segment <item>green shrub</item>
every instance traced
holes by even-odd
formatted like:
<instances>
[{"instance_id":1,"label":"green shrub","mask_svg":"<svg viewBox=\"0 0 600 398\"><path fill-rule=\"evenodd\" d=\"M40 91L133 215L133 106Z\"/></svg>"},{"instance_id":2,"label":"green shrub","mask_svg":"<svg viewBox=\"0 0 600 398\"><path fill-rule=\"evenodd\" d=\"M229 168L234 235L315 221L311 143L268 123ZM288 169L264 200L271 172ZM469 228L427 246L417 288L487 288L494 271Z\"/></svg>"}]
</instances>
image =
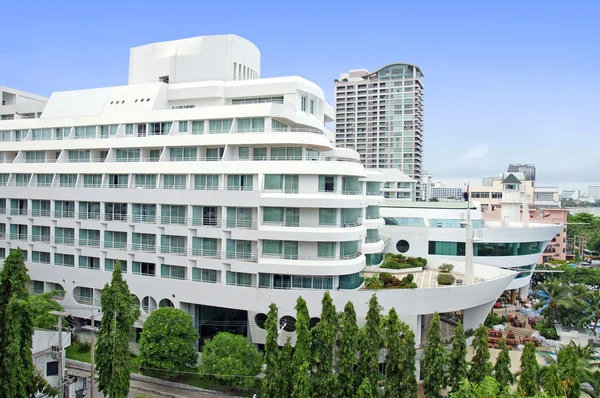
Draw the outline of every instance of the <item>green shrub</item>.
<instances>
[{"instance_id":1,"label":"green shrub","mask_svg":"<svg viewBox=\"0 0 600 398\"><path fill-rule=\"evenodd\" d=\"M451 272L454 268L455 267L451 264L445 263L439 267L439 271L442 272L447 273Z\"/></svg>"},{"instance_id":2,"label":"green shrub","mask_svg":"<svg viewBox=\"0 0 600 398\"><path fill-rule=\"evenodd\" d=\"M383 272L379 274L380 279L383 278L390 278L394 276L390 273L386 272Z\"/></svg>"},{"instance_id":3,"label":"green shrub","mask_svg":"<svg viewBox=\"0 0 600 398\"><path fill-rule=\"evenodd\" d=\"M495 325L502 324L506 324L507 320L508 319L504 316L501 317L496 314L488 314L484 322L484 325L489 328L491 328Z\"/></svg>"},{"instance_id":4,"label":"green shrub","mask_svg":"<svg viewBox=\"0 0 600 398\"><path fill-rule=\"evenodd\" d=\"M406 282L408 283L412 283L414 279L414 275L413 274L409 274L404 278L406 278Z\"/></svg>"},{"instance_id":5,"label":"green shrub","mask_svg":"<svg viewBox=\"0 0 600 398\"><path fill-rule=\"evenodd\" d=\"M78 353L86 353L90 351L91 349L91 344L87 341L80 341L76 349Z\"/></svg>"},{"instance_id":6,"label":"green shrub","mask_svg":"<svg viewBox=\"0 0 600 398\"><path fill-rule=\"evenodd\" d=\"M411 282L406 285L406 288L413 289L418 288L418 285L416 283L412 282Z\"/></svg>"},{"instance_id":7,"label":"green shrub","mask_svg":"<svg viewBox=\"0 0 600 398\"><path fill-rule=\"evenodd\" d=\"M437 275L437 281L439 285L453 285L455 281L455 277L453 275L445 273L444 273Z\"/></svg>"}]
</instances>

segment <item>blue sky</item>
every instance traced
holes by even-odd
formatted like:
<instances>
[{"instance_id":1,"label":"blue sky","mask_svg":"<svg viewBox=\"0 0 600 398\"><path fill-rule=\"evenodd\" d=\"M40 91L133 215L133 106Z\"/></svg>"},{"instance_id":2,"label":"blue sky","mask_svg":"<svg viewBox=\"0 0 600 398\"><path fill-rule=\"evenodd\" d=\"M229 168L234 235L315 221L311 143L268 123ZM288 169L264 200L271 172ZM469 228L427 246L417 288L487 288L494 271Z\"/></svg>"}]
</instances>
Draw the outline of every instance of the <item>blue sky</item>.
<instances>
[{"instance_id":1,"label":"blue sky","mask_svg":"<svg viewBox=\"0 0 600 398\"><path fill-rule=\"evenodd\" d=\"M0 48L0 84L45 95L55 91L126 84L129 48L148 43L202 35L233 33L249 39L260 48L262 56L262 77L299 75L318 83L325 91L328 101L333 102L333 80L346 70L365 68L371 71L395 61L419 64L425 76L425 167L437 180L479 183L481 176L502 172L510 162L534 163L537 167L538 184L584 189L586 183L600 182L600 2L596 1L415 1L340 2L336 1L181 1L105 1L13 2L3 4L2 32L3 44Z\"/></svg>"}]
</instances>

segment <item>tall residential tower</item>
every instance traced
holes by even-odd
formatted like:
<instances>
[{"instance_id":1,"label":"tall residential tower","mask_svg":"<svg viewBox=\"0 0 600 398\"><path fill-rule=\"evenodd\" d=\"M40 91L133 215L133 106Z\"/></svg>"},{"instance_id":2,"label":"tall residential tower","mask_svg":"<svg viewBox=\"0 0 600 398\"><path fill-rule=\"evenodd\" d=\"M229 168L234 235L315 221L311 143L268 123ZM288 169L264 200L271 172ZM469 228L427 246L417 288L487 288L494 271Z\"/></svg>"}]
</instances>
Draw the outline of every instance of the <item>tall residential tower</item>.
<instances>
[{"instance_id":1,"label":"tall residential tower","mask_svg":"<svg viewBox=\"0 0 600 398\"><path fill-rule=\"evenodd\" d=\"M423 87L421 70L415 65L398 63L389 65L371 73L366 70L352 70L347 73L343 73L335 83L336 133L336 145L355 149L360 155L361 162L368 168L397 168L419 182L422 173L423 135ZM417 182L417 197L419 197L420 186Z\"/></svg>"}]
</instances>

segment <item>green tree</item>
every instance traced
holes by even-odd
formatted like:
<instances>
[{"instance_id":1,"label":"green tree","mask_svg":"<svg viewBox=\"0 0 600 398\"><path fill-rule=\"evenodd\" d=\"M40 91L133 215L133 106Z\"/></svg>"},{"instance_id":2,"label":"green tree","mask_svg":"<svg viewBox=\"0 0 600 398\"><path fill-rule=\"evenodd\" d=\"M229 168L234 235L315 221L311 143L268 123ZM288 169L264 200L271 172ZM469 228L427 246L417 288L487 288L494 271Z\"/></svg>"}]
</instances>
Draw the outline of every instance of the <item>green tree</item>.
<instances>
[{"instance_id":1,"label":"green tree","mask_svg":"<svg viewBox=\"0 0 600 398\"><path fill-rule=\"evenodd\" d=\"M312 340L311 349L313 368L313 376L311 379L312 396L320 396L325 398L334 396L336 390L331 387L336 385L333 370L333 364L336 324L337 318L336 310L329 292L325 292L322 299L322 310L320 320L316 326L312 329Z\"/></svg>"},{"instance_id":2,"label":"green tree","mask_svg":"<svg viewBox=\"0 0 600 398\"><path fill-rule=\"evenodd\" d=\"M581 298L583 306L582 310L584 314L584 318L579 322L579 327L590 323L594 324L592 330L595 335L597 334L597 327L600 320L600 290L596 290L592 291L587 291Z\"/></svg>"},{"instance_id":3,"label":"green tree","mask_svg":"<svg viewBox=\"0 0 600 398\"><path fill-rule=\"evenodd\" d=\"M25 265L23 252L19 249L12 250L6 259L0 275L0 354L0 397L10 398L34 397L38 387L35 380L36 373L31 352L33 335L33 320L27 286L29 279Z\"/></svg>"},{"instance_id":4,"label":"green tree","mask_svg":"<svg viewBox=\"0 0 600 398\"><path fill-rule=\"evenodd\" d=\"M309 396L310 386L310 375L309 371L310 351L310 334L308 329L309 315L306 302L300 295L295 306L296 312L296 342L293 357L293 364L295 371L293 378L293 383L292 398L302 398Z\"/></svg>"},{"instance_id":5,"label":"green tree","mask_svg":"<svg viewBox=\"0 0 600 398\"><path fill-rule=\"evenodd\" d=\"M565 387L565 391L567 398L579 398L581 394L581 382L578 373L578 360L574 344L564 348L565 354L559 364L562 371L561 374L561 381Z\"/></svg>"},{"instance_id":6,"label":"green tree","mask_svg":"<svg viewBox=\"0 0 600 398\"><path fill-rule=\"evenodd\" d=\"M544 375L542 383L544 390L548 395L553 396L559 396L563 394L563 393L559 376L559 369L557 364L551 364L547 369Z\"/></svg>"},{"instance_id":7,"label":"green tree","mask_svg":"<svg viewBox=\"0 0 600 398\"><path fill-rule=\"evenodd\" d=\"M417 397L416 361L416 352L415 335L408 325L401 321L400 322L400 327L402 335L400 346L401 358L400 367L399 394L400 397L413 398Z\"/></svg>"},{"instance_id":8,"label":"green tree","mask_svg":"<svg viewBox=\"0 0 600 398\"><path fill-rule=\"evenodd\" d=\"M58 317L49 313L51 311L63 311L63 307L54 299L55 295L55 292L48 292L36 295L30 297L30 305L35 328L53 330L58 323Z\"/></svg>"},{"instance_id":9,"label":"green tree","mask_svg":"<svg viewBox=\"0 0 600 398\"><path fill-rule=\"evenodd\" d=\"M129 337L135 322L139 316L139 308L129 290L127 282L123 279L120 264L117 260L114 267L110 285L106 284L102 291L101 304L102 319L97 342L95 359L98 376L98 389L107 396L111 398L119 398L127 396L130 384L130 370Z\"/></svg>"},{"instance_id":10,"label":"green tree","mask_svg":"<svg viewBox=\"0 0 600 398\"><path fill-rule=\"evenodd\" d=\"M194 327L191 315L179 309L168 307L163 307L152 312L144 323L139 345L140 355L140 364L141 368L159 369L168 371L170 377L176 377L189 366L196 366L197 356L195 345L199 337L198 331Z\"/></svg>"},{"instance_id":11,"label":"green tree","mask_svg":"<svg viewBox=\"0 0 600 398\"><path fill-rule=\"evenodd\" d=\"M279 376L280 384L280 392L279 396L283 398L291 397L292 391L292 383L294 372L293 363L292 365L293 357L293 350L289 336L283 348L279 353L279 366L280 378Z\"/></svg>"},{"instance_id":12,"label":"green tree","mask_svg":"<svg viewBox=\"0 0 600 398\"><path fill-rule=\"evenodd\" d=\"M535 347L533 343L527 341L521 356L521 372L518 385L518 392L523 396L533 396L539 392L537 377L539 366L537 362L535 351Z\"/></svg>"},{"instance_id":13,"label":"green tree","mask_svg":"<svg viewBox=\"0 0 600 398\"><path fill-rule=\"evenodd\" d=\"M444 354L445 354L441 339L441 328L439 315L436 311L431 321L427 333L427 342L424 350L423 359L421 363L421 372L423 379L423 384L424 396L427 398L436 398L440 396L440 390L444 382L444 366L445 368Z\"/></svg>"},{"instance_id":14,"label":"green tree","mask_svg":"<svg viewBox=\"0 0 600 398\"><path fill-rule=\"evenodd\" d=\"M203 346L200 372L213 375L217 379L238 387L254 387L256 380L256 376L260 373L262 366L262 359L260 354L246 336L220 332Z\"/></svg>"},{"instance_id":15,"label":"green tree","mask_svg":"<svg viewBox=\"0 0 600 398\"><path fill-rule=\"evenodd\" d=\"M509 386L514 382L514 376L511 370L511 360L509 355L509 351L504 338L501 338L499 344L500 353L497 358L494 368L494 376L498 384L500 391L508 390Z\"/></svg>"},{"instance_id":16,"label":"green tree","mask_svg":"<svg viewBox=\"0 0 600 398\"><path fill-rule=\"evenodd\" d=\"M475 331L475 335L473 341L474 355L470 363L470 367L467 373L468 380L474 383L481 383L484 379L492 374L492 366L489 361L490 355L488 344L488 332L486 326L480 325Z\"/></svg>"},{"instance_id":17,"label":"green tree","mask_svg":"<svg viewBox=\"0 0 600 398\"><path fill-rule=\"evenodd\" d=\"M461 381L466 378L468 368L466 358L467 350L465 333L461 322L460 321L454 331L454 336L452 342L452 346L449 359L448 368L448 375L446 383L447 386L451 387L451 391L455 392L459 390Z\"/></svg>"},{"instance_id":18,"label":"green tree","mask_svg":"<svg viewBox=\"0 0 600 398\"><path fill-rule=\"evenodd\" d=\"M344 308L339 334L338 345L337 378L337 395L341 397L352 397L357 390L358 386L355 377L356 355L358 348L359 329L358 329L355 310L352 302L348 301Z\"/></svg>"},{"instance_id":19,"label":"green tree","mask_svg":"<svg viewBox=\"0 0 600 398\"><path fill-rule=\"evenodd\" d=\"M357 391L356 396L359 398L375 398L376 396L373 387L368 378L364 378Z\"/></svg>"},{"instance_id":20,"label":"green tree","mask_svg":"<svg viewBox=\"0 0 600 398\"><path fill-rule=\"evenodd\" d=\"M283 389L280 370L279 366L280 362L279 353L278 334L279 330L278 325L279 319L277 306L271 302L264 326L267 332L267 336L265 341L264 356L264 362L265 368L262 383L262 389L265 398L276 398L287 396L281 391ZM287 381L288 385L291 382Z\"/></svg>"},{"instance_id":21,"label":"green tree","mask_svg":"<svg viewBox=\"0 0 600 398\"><path fill-rule=\"evenodd\" d=\"M356 377L363 382L367 378L369 382L377 385L379 373L379 352L382 347L383 342L382 333L382 326L381 307L378 302L376 294L373 294L369 302L369 306L366 318L366 322L360 333L361 343L359 346L359 354Z\"/></svg>"},{"instance_id":22,"label":"green tree","mask_svg":"<svg viewBox=\"0 0 600 398\"><path fill-rule=\"evenodd\" d=\"M385 342L387 351L385 361L385 396L392 398L403 398L400 391L401 387L400 382L404 369L402 369L402 357L404 354L402 351L400 321L394 308L391 308L386 319L385 338Z\"/></svg>"},{"instance_id":23,"label":"green tree","mask_svg":"<svg viewBox=\"0 0 600 398\"><path fill-rule=\"evenodd\" d=\"M450 393L450 398L497 398L500 390L496 380L490 376L486 376L480 383L471 382L465 379L460 384L458 391Z\"/></svg>"},{"instance_id":24,"label":"green tree","mask_svg":"<svg viewBox=\"0 0 600 398\"><path fill-rule=\"evenodd\" d=\"M564 284L557 280L551 280L537 286L537 289L539 301L534 306L535 309L546 308L550 313L550 326L554 328L554 322L556 318L556 314L559 307L569 307L573 306L574 302L570 295L570 291L569 286Z\"/></svg>"}]
</instances>

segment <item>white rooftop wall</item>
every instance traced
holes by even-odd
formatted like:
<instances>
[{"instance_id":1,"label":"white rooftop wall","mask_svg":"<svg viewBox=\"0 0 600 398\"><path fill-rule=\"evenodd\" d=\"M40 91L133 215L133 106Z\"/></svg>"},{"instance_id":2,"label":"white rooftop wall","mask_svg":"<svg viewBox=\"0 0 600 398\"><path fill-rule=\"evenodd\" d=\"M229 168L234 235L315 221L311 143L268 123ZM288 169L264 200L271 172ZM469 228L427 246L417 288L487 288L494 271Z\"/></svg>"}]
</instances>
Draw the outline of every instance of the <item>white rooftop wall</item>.
<instances>
[{"instance_id":1,"label":"white rooftop wall","mask_svg":"<svg viewBox=\"0 0 600 398\"><path fill-rule=\"evenodd\" d=\"M260 53L257 47L249 41L238 36L231 35L206 36L150 44L130 49L129 84L136 84L158 82L160 77L169 76L169 83L179 83L206 80L248 80L260 77ZM234 72L234 62L236 67Z\"/></svg>"}]
</instances>

